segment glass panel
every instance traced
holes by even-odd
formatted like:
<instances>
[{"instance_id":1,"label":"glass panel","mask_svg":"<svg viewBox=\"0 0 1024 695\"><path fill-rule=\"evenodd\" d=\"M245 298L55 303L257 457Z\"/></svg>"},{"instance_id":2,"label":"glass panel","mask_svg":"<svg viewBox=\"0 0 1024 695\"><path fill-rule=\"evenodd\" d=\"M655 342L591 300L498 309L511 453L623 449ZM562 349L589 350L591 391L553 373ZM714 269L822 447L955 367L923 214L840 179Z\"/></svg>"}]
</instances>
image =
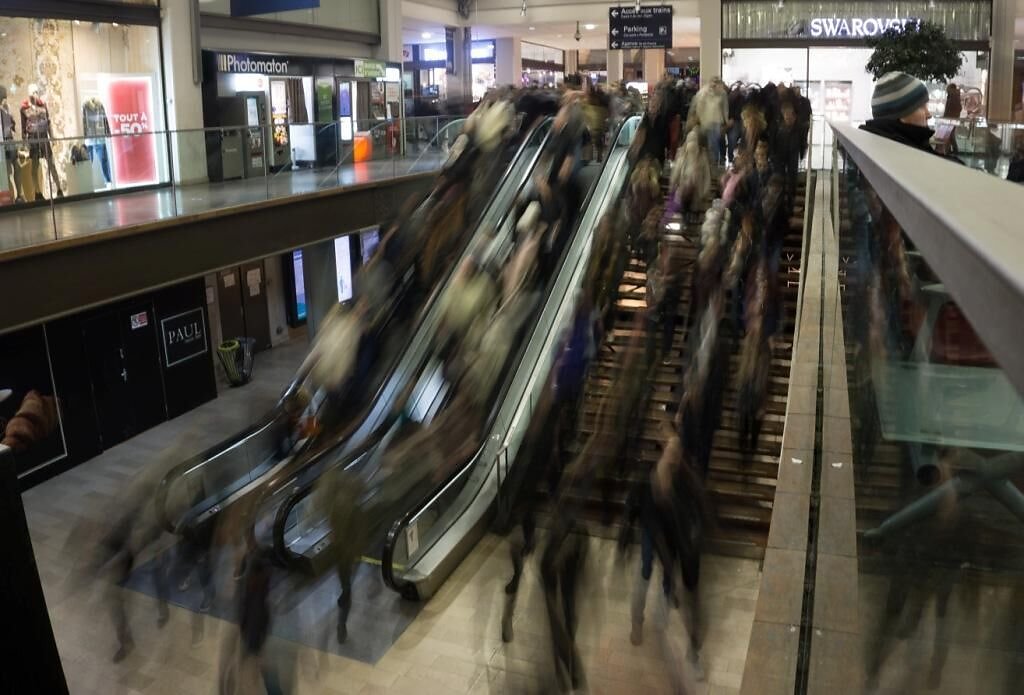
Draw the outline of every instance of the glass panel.
<instances>
[{"instance_id":1,"label":"glass panel","mask_svg":"<svg viewBox=\"0 0 1024 695\"><path fill-rule=\"evenodd\" d=\"M847 158L836 178L840 290L835 309L842 322L834 346L825 344L825 354L833 356L825 371L845 370L852 435L856 509L858 589L845 600L857 600L864 642L863 671L870 692L905 692L919 689L938 694L1015 692L1019 681L1024 639L1018 625L1020 591L1016 588L1024 562L1024 497L1017 486L1024 480L1024 402L973 328L986 317L965 315L925 257L915 247L862 172Z\"/></svg>"}]
</instances>

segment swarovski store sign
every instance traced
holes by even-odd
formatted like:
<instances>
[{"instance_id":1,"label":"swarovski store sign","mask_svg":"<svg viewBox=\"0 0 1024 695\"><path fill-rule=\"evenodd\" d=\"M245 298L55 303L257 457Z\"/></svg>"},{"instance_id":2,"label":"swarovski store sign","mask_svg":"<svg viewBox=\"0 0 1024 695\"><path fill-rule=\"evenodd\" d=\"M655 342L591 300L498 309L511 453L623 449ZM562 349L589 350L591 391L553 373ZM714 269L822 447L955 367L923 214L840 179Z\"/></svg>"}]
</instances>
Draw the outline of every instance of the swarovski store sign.
<instances>
[{"instance_id":1,"label":"swarovski store sign","mask_svg":"<svg viewBox=\"0 0 1024 695\"><path fill-rule=\"evenodd\" d=\"M918 18L862 18L858 17L848 18L825 18L811 18L809 25L809 33L811 37L840 38L863 38L876 36L893 27L903 28L909 24L914 25L921 23Z\"/></svg>"},{"instance_id":2,"label":"swarovski store sign","mask_svg":"<svg viewBox=\"0 0 1024 695\"><path fill-rule=\"evenodd\" d=\"M991 0L900 0L878 1L860 0L844 1L789 0L783 4L761 0L724 0L722 4L722 40L725 47L742 45L744 41L764 41L860 44L894 26L903 27L915 22L930 22L943 27L947 35L955 41L977 43L989 41L991 20Z\"/></svg>"}]
</instances>

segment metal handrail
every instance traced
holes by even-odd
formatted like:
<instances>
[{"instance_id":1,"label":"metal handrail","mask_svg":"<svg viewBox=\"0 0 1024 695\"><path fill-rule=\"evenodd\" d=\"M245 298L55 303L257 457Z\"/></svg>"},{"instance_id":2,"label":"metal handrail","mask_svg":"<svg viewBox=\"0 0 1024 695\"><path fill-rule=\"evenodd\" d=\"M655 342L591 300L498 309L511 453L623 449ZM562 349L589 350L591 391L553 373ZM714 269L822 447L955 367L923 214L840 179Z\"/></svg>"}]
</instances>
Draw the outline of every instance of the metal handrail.
<instances>
[{"instance_id":1,"label":"metal handrail","mask_svg":"<svg viewBox=\"0 0 1024 695\"><path fill-rule=\"evenodd\" d=\"M226 450L224 446L233 439L228 438L173 468L162 480L158 492L158 508L160 521L166 530L173 533L178 531L180 525L171 520L166 509L167 494L170 488L183 474L189 472L198 465L211 461ZM392 371L402 355L397 355L385 372L385 378L367 408L361 415L354 418L349 426L326 442L307 441L307 446L293 455L293 461L309 452L309 445L318 444L317 452L328 451L352 436L379 396L387 381L386 375ZM264 431L279 417L281 408L287 399L299 386L301 380L293 379L272 410L258 423L240 433L240 439L232 444L229 449L242 445ZM276 490L286 486L281 484L282 477L286 481L297 477L308 465L312 465L317 459L295 466L298 470L279 471L272 479L265 481L265 495L272 495ZM201 514L193 511L182 517L184 521L195 518ZM432 293L424 306L428 306L434 297ZM218 503L228 501L231 495L221 499ZM518 157L521 146L512 162Z\"/></svg>"},{"instance_id":2,"label":"metal handrail","mask_svg":"<svg viewBox=\"0 0 1024 695\"><path fill-rule=\"evenodd\" d=\"M407 598L413 599L417 598L416 588L414 584L405 579L397 579L394 573L394 551L401 534L425 511L457 484L476 467L483 456L487 445L486 440L475 453L466 460L465 464L452 473L419 503L415 505L391 525L386 537L381 560L382 581L390 588ZM597 192L597 186L611 158L610 153L603 163L594 185L580 209L579 217L571 236L575 237L584 218L583 211L587 209ZM504 400L517 370L513 370L507 375L501 390L495 399L487 430L492 426L500 405ZM567 242L561 257L546 285L543 296L548 296L559 276L572 244ZM519 364L523 354L536 337L532 335L529 340L524 336L513 364ZM629 121L625 119L620 125L613 142L618 139L619 134ZM550 331L545 338L550 338Z\"/></svg>"},{"instance_id":3,"label":"metal handrail","mask_svg":"<svg viewBox=\"0 0 1024 695\"><path fill-rule=\"evenodd\" d=\"M285 539L285 525L293 509L311 493L315 478L298 485L289 497L277 510L272 533L273 545L276 556L285 564L290 564L296 560L289 552ZM369 439L335 465L347 469L351 467L381 442L398 417L394 413L381 424ZM547 119L533 129L532 134L521 143L513 162L517 161L534 139L534 134L543 132L543 137L518 187L516 196L512 196L512 203L530 180L529 173L533 171L548 139L550 119ZM430 306L447 286L455 270L454 265L449 271L445 279L437 284L426 306ZM424 311L421 315L420 320L412 334L416 334L429 312ZM310 468L330 452L324 451L317 455L316 459L309 463ZM486 209L474 227L479 228L487 213ZM515 204L510 204L509 208L502 217L502 222Z\"/></svg>"},{"instance_id":4,"label":"metal handrail","mask_svg":"<svg viewBox=\"0 0 1024 695\"><path fill-rule=\"evenodd\" d=\"M842 124L832 123L832 129L849 158L856 164L893 216L939 277L1017 390L1024 393L1024 351L1020 350L1020 310L1024 303L1024 249L1019 232L1024 214L1024 197L1019 186L908 146L897 146L882 137Z\"/></svg>"}]
</instances>

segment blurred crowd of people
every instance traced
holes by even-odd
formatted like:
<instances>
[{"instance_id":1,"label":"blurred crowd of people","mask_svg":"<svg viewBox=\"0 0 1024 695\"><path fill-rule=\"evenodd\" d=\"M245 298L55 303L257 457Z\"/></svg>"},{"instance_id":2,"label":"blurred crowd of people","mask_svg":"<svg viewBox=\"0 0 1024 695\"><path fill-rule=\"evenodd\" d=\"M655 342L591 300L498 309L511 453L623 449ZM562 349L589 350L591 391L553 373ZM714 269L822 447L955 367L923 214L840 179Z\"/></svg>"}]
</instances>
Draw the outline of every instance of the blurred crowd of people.
<instances>
[{"instance_id":1,"label":"blurred crowd of people","mask_svg":"<svg viewBox=\"0 0 1024 695\"><path fill-rule=\"evenodd\" d=\"M541 501L536 489L538 482L548 491L549 531L539 560L560 689L576 689L584 679L575 639L588 547L585 531L587 500L600 499L605 523L613 521L612 488L634 478L621 524L620 551L627 554L639 525L641 568L631 598L633 644L643 642L646 598L656 558L663 569L662 589L666 607L683 607L689 637L687 655L670 658L674 692L690 692L703 635L697 601L702 543L714 518L706 486L714 434L720 424L724 393L731 379L738 391L740 446L747 460L756 453L766 404L774 338L780 329L779 260L796 201L797 178L810 124L809 104L798 91L769 84L759 89L731 88L716 79L698 89L691 82L665 79L652 92L630 150L631 174L622 196L602 220L593 240L589 265L551 377L531 422L520 466L512 470L511 537L512 578L507 584L502 639L512 641L514 612L525 560L536 545L536 519ZM681 375L681 397L673 416L661 411L661 454L650 470L625 474L646 423L651 379L660 364ZM646 307L633 326L616 326L620 286L631 258L642 260L647 272ZM619 365L599 400L586 408L595 414L591 431L578 430L590 369L601 349L614 349ZM687 343L677 349L675 329L690 278ZM606 335L613 330L628 341L602 347ZM739 370L729 369L734 346L740 352ZM687 228L698 225L701 231L690 240Z\"/></svg>"},{"instance_id":2,"label":"blurred crowd of people","mask_svg":"<svg viewBox=\"0 0 1024 695\"><path fill-rule=\"evenodd\" d=\"M438 298L441 318L429 361L446 388L442 404L430 417L416 419L405 409L395 414L395 434L381 443L374 467L328 468L315 486L315 512L327 521L332 535L326 563L339 577L337 641L347 641L355 569L361 556L373 550L397 512L443 483L480 448L494 397L556 271L586 194L581 169L607 156L609 138L625 117L639 110L643 119L629 151L630 175L622 195L598 225L573 317L530 429L514 507L517 527L502 637L512 640L512 616L525 558L536 544L537 481L547 489L553 512L540 563L556 663L565 688L577 687L584 679L575 645L578 594L587 552L581 489L594 489L607 511L646 416L650 374L660 364L681 365L682 396L673 421L664 417L660 458L636 483L622 521L622 552L628 551L634 525L640 528L640 572L633 599L633 642L643 640L644 607L655 558L663 568L662 588L670 606L686 606L693 664L702 641L696 601L702 541L713 518L705 484L725 388L731 377L739 393L741 447L749 456L756 451L765 406L773 340L780 326L777 272L795 200L799 160L805 155L809 110L800 92L771 85L756 90L667 79L657 84L645 106L634 91L585 86L578 91L494 90L469 117L427 200L404 209L355 279L354 299L322 316L317 337L281 407L287 416L277 456L288 461L309 442L356 421L387 362L385 344L408 325L433 291L451 272L451 280ZM108 599L119 644L115 662L129 656L134 645L123 585L139 568L140 558L158 555L154 577L161 625L167 621L171 586L186 591L196 577L202 591L193 639L202 639L201 617L216 599L234 601L238 628L227 648L221 682L225 692L235 692L246 679L259 680L270 693L289 692L292 668L266 651L279 592L275 556L253 533L258 502L231 507L212 522L175 526L175 520L212 493L204 484L168 491L155 467L131 488L90 563L89 572L106 572L114 584ZM633 327L616 376L597 409L596 431L574 443L591 367L616 322L620 283L632 257L646 264L646 309ZM454 268L511 152L546 117L552 117L550 136L511 214L511 234L494 229ZM674 358L677 327L689 277L690 311L685 317L689 339ZM217 568L227 565L233 580L225 597ZM728 361L737 342L741 368L731 375ZM681 662L674 679L681 690L685 679ZM175 549L167 550L169 530L178 536ZM678 213L683 225L667 225Z\"/></svg>"}]
</instances>

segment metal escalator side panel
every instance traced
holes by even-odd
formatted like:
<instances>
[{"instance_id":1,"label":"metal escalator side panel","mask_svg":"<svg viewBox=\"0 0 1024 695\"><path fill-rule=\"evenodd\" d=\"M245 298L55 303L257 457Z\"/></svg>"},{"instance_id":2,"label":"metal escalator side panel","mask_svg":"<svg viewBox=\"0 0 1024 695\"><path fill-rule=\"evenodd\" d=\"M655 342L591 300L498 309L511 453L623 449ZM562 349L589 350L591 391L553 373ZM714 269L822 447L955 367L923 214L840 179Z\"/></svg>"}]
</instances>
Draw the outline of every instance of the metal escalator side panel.
<instances>
[{"instance_id":1,"label":"metal escalator side panel","mask_svg":"<svg viewBox=\"0 0 1024 695\"><path fill-rule=\"evenodd\" d=\"M300 387L300 379L294 378L274 408L256 424L176 466L166 474L160 486L158 499L160 520L166 530L172 533L193 525L208 523L219 513L236 501L255 491L266 483L272 488L278 483L273 476L280 475L290 476L289 470L302 467L304 458L316 452L308 450L310 441L286 457L278 456L276 437L271 436L271 443L259 452L251 451L255 440L282 425L284 401ZM513 172L523 159L528 159L530 138L526 138L517 149L505 173ZM219 463L229 458L239 456L251 464L235 477L228 474L239 467ZM346 427L339 438L352 444L352 439L367 434L365 427L354 433ZM186 486L188 476L193 476L198 482ZM169 509L169 503L176 503L179 508L176 513ZM493 204L494 195L490 197L488 204ZM325 438L319 438L317 444L323 443ZM183 496L188 502L180 502ZM385 372L384 383L388 380Z\"/></svg>"},{"instance_id":2,"label":"metal escalator side panel","mask_svg":"<svg viewBox=\"0 0 1024 695\"><path fill-rule=\"evenodd\" d=\"M358 439L358 435L323 465L297 485L294 492L276 509L272 542L275 555L284 563L289 565L304 562L299 555L290 551L284 531L288 519L292 517L294 509L309 496L316 481L323 472L338 465L348 468L372 458L371 450L380 444L381 429L390 430L396 410L397 401L420 372L431 352L431 348L441 317L441 298L452 283L453 277L451 273L434 291L422 319L392 375L384 386L367 419L359 428L359 433L372 440L372 445L351 444ZM549 119L533 130L521 149L514 166L517 175L506 179L495 194L480 220L467 247L453 268L457 268L468 258L472 257L492 243L491 231L500 228L513 209L517 197L529 181L549 139L551 123Z\"/></svg>"},{"instance_id":3,"label":"metal escalator side panel","mask_svg":"<svg viewBox=\"0 0 1024 695\"><path fill-rule=\"evenodd\" d=\"M554 359L554 349L573 312L575 290L582 282L590 252L590 241L597 224L624 188L630 168L626 153L640 119L630 119L621 128L614 148L601 173L600 179L581 218L576 232L535 330L529 349L520 360L513 379L519 386L507 394L500 413L489 429L490 435L474 460L444 487L422 505L418 514L424 513L446 494L456 498L447 511L439 512L436 528L440 528L440 535L434 533L435 541L420 559L420 563L441 544L439 539L460 523L465 512L476 504L481 493L488 492L476 518L480 519L489 507L496 491L492 484L495 472L493 463L501 452L517 451L525 432L522 422L525 406L532 408L532 394L539 386L538 381L548 374ZM392 577L395 545L402 542L403 524L415 526L419 520L416 513L393 525L389 532L382 569L387 584L406 595L415 594L422 597L431 590L430 572L417 567L405 569L423 585L415 589ZM418 544L422 545L423 534L417 529ZM542 334L543 326L549 326L547 334Z\"/></svg>"}]
</instances>

